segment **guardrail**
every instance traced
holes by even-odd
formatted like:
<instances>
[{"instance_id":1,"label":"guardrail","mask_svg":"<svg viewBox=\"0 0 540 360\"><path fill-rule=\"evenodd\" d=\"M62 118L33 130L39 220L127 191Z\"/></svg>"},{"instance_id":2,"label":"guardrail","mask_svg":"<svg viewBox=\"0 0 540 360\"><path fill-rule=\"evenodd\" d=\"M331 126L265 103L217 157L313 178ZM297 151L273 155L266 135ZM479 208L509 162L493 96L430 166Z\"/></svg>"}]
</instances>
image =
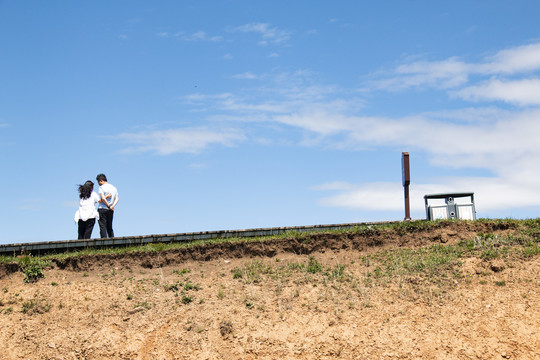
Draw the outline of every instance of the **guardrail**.
<instances>
[{"instance_id":1,"label":"guardrail","mask_svg":"<svg viewBox=\"0 0 540 360\"><path fill-rule=\"evenodd\" d=\"M14 256L22 254L37 254L58 253L94 248L120 247L137 246L155 243L190 242L200 240L207 240L223 238L242 237L257 237L277 235L290 231L304 232L327 231L352 228L362 226L388 224L395 223L395 221L387 221L385 222L369 222L337 224L282 227L261 228L238 230L224 230L169 234L155 235L133 236L109 238L101 238L82 240L72 240L26 243L0 245L0 255L9 256Z\"/></svg>"}]
</instances>

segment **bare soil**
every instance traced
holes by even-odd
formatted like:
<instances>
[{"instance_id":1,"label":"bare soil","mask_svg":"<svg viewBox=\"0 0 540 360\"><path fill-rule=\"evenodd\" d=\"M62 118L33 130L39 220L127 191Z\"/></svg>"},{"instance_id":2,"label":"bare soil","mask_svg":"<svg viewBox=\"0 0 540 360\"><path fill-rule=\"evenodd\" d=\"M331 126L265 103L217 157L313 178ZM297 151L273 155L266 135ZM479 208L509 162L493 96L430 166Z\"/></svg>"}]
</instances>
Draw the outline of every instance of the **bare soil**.
<instances>
[{"instance_id":1,"label":"bare soil","mask_svg":"<svg viewBox=\"0 0 540 360\"><path fill-rule=\"evenodd\" d=\"M149 253L76 257L56 261L44 272L46 277L34 283L26 283L17 266L2 266L0 270L0 359L462 359L540 359L540 257L501 257L491 260L474 257L463 258L441 271L441 278L422 274L384 276L377 273L377 263L373 260L397 249L412 249L438 244L448 245L473 238L479 233L510 234L518 230L503 225L457 222L426 231L375 230L362 234L315 234L306 239L282 239L259 242L226 243Z\"/></svg>"}]
</instances>

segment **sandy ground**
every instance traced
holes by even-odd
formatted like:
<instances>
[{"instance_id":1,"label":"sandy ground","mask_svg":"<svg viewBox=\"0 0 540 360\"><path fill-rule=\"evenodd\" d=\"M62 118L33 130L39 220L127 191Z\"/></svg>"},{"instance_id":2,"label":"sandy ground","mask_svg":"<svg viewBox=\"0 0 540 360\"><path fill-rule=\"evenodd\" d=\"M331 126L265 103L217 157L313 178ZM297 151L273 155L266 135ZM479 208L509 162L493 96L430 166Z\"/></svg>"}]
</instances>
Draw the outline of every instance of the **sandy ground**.
<instances>
[{"instance_id":1,"label":"sandy ground","mask_svg":"<svg viewBox=\"0 0 540 360\"><path fill-rule=\"evenodd\" d=\"M98 256L56 264L45 271L46 277L35 283L24 284L22 272L0 272L0 359L449 359L540 359L540 256L493 264L477 258L466 258L449 270L443 284L422 276L377 276L377 264L370 260L385 251L438 243L448 244L474 235L478 229L454 228L428 234L414 234L388 239L388 234L377 234L371 238L344 238L334 235L322 235L308 241L278 241L272 244L250 244L186 252L174 251L136 256Z\"/></svg>"}]
</instances>

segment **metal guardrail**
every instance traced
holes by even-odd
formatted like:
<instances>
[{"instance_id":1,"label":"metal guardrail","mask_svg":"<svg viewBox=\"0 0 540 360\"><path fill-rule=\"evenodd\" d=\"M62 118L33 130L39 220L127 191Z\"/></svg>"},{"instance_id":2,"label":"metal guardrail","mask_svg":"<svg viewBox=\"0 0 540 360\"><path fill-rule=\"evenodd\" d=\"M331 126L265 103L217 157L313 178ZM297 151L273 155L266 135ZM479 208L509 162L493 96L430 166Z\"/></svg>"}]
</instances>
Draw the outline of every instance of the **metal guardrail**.
<instances>
[{"instance_id":1,"label":"metal guardrail","mask_svg":"<svg viewBox=\"0 0 540 360\"><path fill-rule=\"evenodd\" d=\"M361 226L378 225L395 223L395 221L388 221L384 222L370 222L337 224L281 227L261 228L238 230L224 230L169 234L155 235L133 236L109 238L101 238L82 240L72 240L26 243L0 245L0 255L9 256L14 256L22 254L35 254L58 253L94 248L120 247L137 246L156 243L191 242L191 241L238 237L243 238L269 236L281 234L290 231L304 232L327 231L352 228Z\"/></svg>"}]
</instances>

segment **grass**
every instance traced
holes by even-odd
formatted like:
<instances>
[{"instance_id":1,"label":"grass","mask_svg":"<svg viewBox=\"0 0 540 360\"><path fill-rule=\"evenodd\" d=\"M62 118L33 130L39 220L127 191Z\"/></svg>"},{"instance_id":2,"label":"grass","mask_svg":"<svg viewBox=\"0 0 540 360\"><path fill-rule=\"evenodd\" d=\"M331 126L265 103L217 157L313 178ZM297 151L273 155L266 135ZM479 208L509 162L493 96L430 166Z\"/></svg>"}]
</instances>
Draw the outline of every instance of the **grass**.
<instances>
[{"instance_id":1,"label":"grass","mask_svg":"<svg viewBox=\"0 0 540 360\"><path fill-rule=\"evenodd\" d=\"M52 306L48 300L43 297L45 296L40 295L39 292L36 292L33 298L26 301L22 302L22 313L29 315L38 314L42 314L49 311Z\"/></svg>"},{"instance_id":2,"label":"grass","mask_svg":"<svg viewBox=\"0 0 540 360\"><path fill-rule=\"evenodd\" d=\"M192 302L193 301L193 297L188 295L183 295L181 300L183 304L188 304Z\"/></svg>"},{"instance_id":3,"label":"grass","mask_svg":"<svg viewBox=\"0 0 540 360\"><path fill-rule=\"evenodd\" d=\"M39 257L44 260L54 259L58 260L89 255L103 255L110 254L114 255L130 253L152 253L175 249L196 247L215 244L261 242L278 239L288 239L307 240L314 234L322 233L316 230L311 232L288 231L277 235L256 237L234 237L199 240L190 242L152 243L144 245L96 249L90 248L83 250L58 254L46 255ZM361 225L349 228L325 231L323 233L336 234L345 234L369 236L385 232L393 232L400 235L422 231L427 231L443 227L453 222L465 222L473 224L475 222L456 220L447 220L431 221L420 220L411 221ZM540 218L524 220L506 219L480 219L475 221L480 224L491 224L497 228L512 228L519 229L525 234L538 238L540 231ZM21 264L25 261L20 258L9 256L0 256L0 263L17 263ZM182 274L190 272L188 269L174 270L175 273Z\"/></svg>"},{"instance_id":4,"label":"grass","mask_svg":"<svg viewBox=\"0 0 540 360\"><path fill-rule=\"evenodd\" d=\"M222 300L223 299L225 295L223 289L219 289L218 292L217 297L218 295L218 299Z\"/></svg>"},{"instance_id":5,"label":"grass","mask_svg":"<svg viewBox=\"0 0 540 360\"><path fill-rule=\"evenodd\" d=\"M40 278L44 278L45 276L43 272L44 268L50 265L50 261L37 257L25 256L20 258L19 257L19 262L21 269L25 276L24 281L25 282L29 283L38 281Z\"/></svg>"},{"instance_id":6,"label":"grass","mask_svg":"<svg viewBox=\"0 0 540 360\"><path fill-rule=\"evenodd\" d=\"M189 248L215 244L261 242L278 239L290 239L305 240L310 238L314 234L322 233L316 230L307 232L289 231L276 235L256 237L234 237L199 240L188 242L152 243L144 245L107 248L98 249L93 248L56 254L52 254L40 256L42 260L59 260L82 257L90 255L118 255L130 253L152 253L175 249ZM451 221L425 221L421 220L419 221L401 222L359 225L355 227L343 229L324 231L324 233L339 234L347 233L351 234L368 235L378 233L385 230L393 230L400 233L438 228ZM6 264L17 263L21 265L25 261L15 256L0 256L0 264ZM191 271L183 269L178 271L179 274Z\"/></svg>"},{"instance_id":7,"label":"grass","mask_svg":"<svg viewBox=\"0 0 540 360\"><path fill-rule=\"evenodd\" d=\"M471 283L471 276L465 276L460 269L466 258L476 258L489 264L492 260L503 259L508 262L525 260L540 253L540 222L536 220L525 221L503 220L493 222L495 227L514 228L513 232L503 235L492 233L478 233L470 239L451 244L437 244L416 248L399 248L381 249L369 255L360 256L359 261L351 261L347 264L324 264L314 256L309 256L305 262L284 264L283 262L274 261L267 264L259 260L255 260L233 270L233 278L247 283L266 284L268 279L279 279L276 294L281 295L285 284L289 281L299 286L306 284L321 288L321 297L327 300L332 299L338 306L342 302L350 307L355 305L351 300L350 289L354 289L360 298L360 303L367 307L371 307L369 289L378 286L398 285L400 297L425 301L430 304L440 300L447 296L448 290L461 281ZM426 224L418 227L404 225L395 231L401 232L404 228L408 231L423 230ZM479 275L479 283L486 286L489 282L482 278L492 273L487 267L485 272ZM506 286L506 281L492 281L495 286ZM250 309L253 303L249 302L245 305ZM358 271L358 266L365 271ZM299 279L298 274L304 276ZM344 282L350 285L343 286ZM297 287L296 294L300 293Z\"/></svg>"},{"instance_id":8,"label":"grass","mask_svg":"<svg viewBox=\"0 0 540 360\"><path fill-rule=\"evenodd\" d=\"M511 234L478 233L472 238L454 245L444 245L438 244L421 248L395 248L391 250L380 250L374 254L361 257L360 259L366 270L362 283L369 284L393 277L402 277L419 276L438 282L441 278L449 278L459 264L462 258L474 256L487 261L503 258L516 258L526 259L540 254L540 218L523 220L507 219L482 219L463 223L469 226L483 225L494 230L512 230ZM227 238L178 243L148 244L143 246L100 249L88 249L81 251L42 256L0 257L0 264L17 263L25 275L24 282L35 282L45 276L43 270L53 262L69 258L100 255L113 255L135 253L152 253L176 249L201 247L217 244L236 244L271 241L277 239L293 239L305 242L313 241L313 235L320 232L305 232L289 231L278 235L249 238ZM328 280L337 281L345 281L348 277L345 264L325 266L312 256L306 263L284 264L277 260L272 264L268 265L256 259L247 265L233 270L233 278L240 279L246 283L260 283L267 275L274 279L287 277L292 273L299 271L308 277L322 275ZM344 229L324 232L332 234L344 234L348 236L363 236L369 239L375 237L413 234L423 231L435 230L460 220L444 220L442 221L413 221L365 225ZM177 292L182 286L186 290L192 290L193 283L165 285L165 290ZM183 276L190 273L189 269L172 270L177 275ZM107 278L116 275L113 271Z\"/></svg>"}]
</instances>

